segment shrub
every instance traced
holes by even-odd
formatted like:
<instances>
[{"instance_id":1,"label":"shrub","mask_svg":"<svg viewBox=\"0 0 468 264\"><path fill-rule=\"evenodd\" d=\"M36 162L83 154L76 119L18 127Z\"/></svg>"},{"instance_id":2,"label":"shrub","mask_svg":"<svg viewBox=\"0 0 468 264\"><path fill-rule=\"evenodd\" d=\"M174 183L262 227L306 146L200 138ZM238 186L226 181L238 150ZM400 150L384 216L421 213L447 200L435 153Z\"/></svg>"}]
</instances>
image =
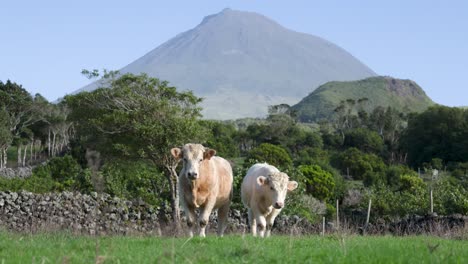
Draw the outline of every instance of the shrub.
<instances>
[{"instance_id":1,"label":"shrub","mask_svg":"<svg viewBox=\"0 0 468 264\"><path fill-rule=\"evenodd\" d=\"M81 168L77 161L71 155L66 155L63 157L55 157L49 160L47 164L36 167L33 171L31 182L37 178L49 181L54 181L55 184L50 183L48 186L53 189L49 191L62 191L66 190L71 191L79 191L83 193L89 193L92 189L90 178L90 172ZM44 186L37 186L35 187L30 183L31 188L36 189L44 189ZM36 183L40 183L38 179Z\"/></svg>"},{"instance_id":2,"label":"shrub","mask_svg":"<svg viewBox=\"0 0 468 264\"><path fill-rule=\"evenodd\" d=\"M373 154L366 154L362 152L356 148L350 148L342 153L335 154L332 160L332 162L335 166L341 170L343 174L346 174L348 169L351 176L356 180L364 180L365 185L369 186L383 180L384 174L386 170L386 166L384 162L377 155Z\"/></svg>"},{"instance_id":3,"label":"shrub","mask_svg":"<svg viewBox=\"0 0 468 264\"><path fill-rule=\"evenodd\" d=\"M320 166L316 165L303 165L299 167L299 170L302 175L301 182L305 184L306 190L307 193L312 195L319 200L323 201L332 196L335 186L335 182L332 174L328 172L323 170Z\"/></svg>"},{"instance_id":4,"label":"shrub","mask_svg":"<svg viewBox=\"0 0 468 264\"><path fill-rule=\"evenodd\" d=\"M344 145L346 147L354 147L360 149L361 151L368 152L379 153L383 150L384 142L380 136L377 132L362 128L358 128L347 131L345 134Z\"/></svg>"},{"instance_id":5,"label":"shrub","mask_svg":"<svg viewBox=\"0 0 468 264\"><path fill-rule=\"evenodd\" d=\"M459 184L453 178L447 177L436 182L433 187L434 205L434 209L436 213L443 214L451 214L458 213L466 215L468 214L468 190Z\"/></svg>"},{"instance_id":6,"label":"shrub","mask_svg":"<svg viewBox=\"0 0 468 264\"><path fill-rule=\"evenodd\" d=\"M256 160L260 162L266 162L273 165L277 167L287 167L292 165L292 161L290 156L286 150L282 147L267 143L263 143L258 146L250 151L247 157L247 160Z\"/></svg>"},{"instance_id":7,"label":"shrub","mask_svg":"<svg viewBox=\"0 0 468 264\"><path fill-rule=\"evenodd\" d=\"M122 198L131 200L140 198L147 203L157 206L162 206L163 203L167 203L170 200L169 187L163 173L159 171L153 166L144 162L136 162L114 161L104 165L100 172L104 180L105 185L104 190L108 193Z\"/></svg>"}]
</instances>

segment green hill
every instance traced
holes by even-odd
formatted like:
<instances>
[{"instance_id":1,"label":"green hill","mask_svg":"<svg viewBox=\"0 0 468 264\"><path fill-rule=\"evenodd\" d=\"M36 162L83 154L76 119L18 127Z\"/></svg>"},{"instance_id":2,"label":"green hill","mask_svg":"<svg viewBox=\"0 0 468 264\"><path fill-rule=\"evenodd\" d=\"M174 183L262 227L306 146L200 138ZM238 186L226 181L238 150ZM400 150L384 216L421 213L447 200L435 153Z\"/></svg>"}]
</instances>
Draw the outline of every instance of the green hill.
<instances>
[{"instance_id":1,"label":"green hill","mask_svg":"<svg viewBox=\"0 0 468 264\"><path fill-rule=\"evenodd\" d=\"M338 82L329 82L319 87L291 108L298 112L299 117L302 122L314 122L323 119L330 119L334 113L334 109L339 106L340 102L349 99L357 100L363 98L368 98L366 109L371 110L378 106L386 107L391 106L403 112L420 112L435 104L425 93L423 89L413 81L379 76L356 81Z\"/></svg>"}]
</instances>

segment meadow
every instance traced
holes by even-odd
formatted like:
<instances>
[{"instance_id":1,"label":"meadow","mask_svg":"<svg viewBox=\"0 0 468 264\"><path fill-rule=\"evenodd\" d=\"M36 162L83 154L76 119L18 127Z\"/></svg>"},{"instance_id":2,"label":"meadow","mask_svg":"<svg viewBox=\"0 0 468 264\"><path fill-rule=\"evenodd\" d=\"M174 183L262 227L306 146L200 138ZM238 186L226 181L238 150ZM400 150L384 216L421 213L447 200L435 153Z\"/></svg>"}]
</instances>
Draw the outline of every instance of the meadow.
<instances>
[{"instance_id":1,"label":"meadow","mask_svg":"<svg viewBox=\"0 0 468 264\"><path fill-rule=\"evenodd\" d=\"M222 238L211 236L203 239L197 237L193 238L116 236L99 237L77 236L66 233L54 233L27 235L1 231L0 236L0 263L465 263L468 259L468 241L448 239L438 237L424 236L401 237L383 236L331 235L323 236L273 236L267 239L254 238L250 236L236 235L229 235Z\"/></svg>"}]
</instances>

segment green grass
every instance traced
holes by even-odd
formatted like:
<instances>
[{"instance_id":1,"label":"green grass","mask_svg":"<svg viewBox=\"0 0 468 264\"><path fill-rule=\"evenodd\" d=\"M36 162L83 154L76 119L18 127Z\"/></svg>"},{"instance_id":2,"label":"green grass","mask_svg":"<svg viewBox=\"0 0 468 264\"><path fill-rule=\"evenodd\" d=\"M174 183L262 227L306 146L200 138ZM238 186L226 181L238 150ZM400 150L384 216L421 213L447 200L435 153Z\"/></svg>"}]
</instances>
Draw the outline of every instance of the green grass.
<instances>
[{"instance_id":1,"label":"green grass","mask_svg":"<svg viewBox=\"0 0 468 264\"><path fill-rule=\"evenodd\" d=\"M75 236L68 234L55 234L23 235L0 232L0 263L91 263L95 262L106 263L465 263L468 258L468 241L454 240L423 236L415 237L392 237L388 236L374 237L348 236L339 237L334 235L322 237L317 236L303 237L275 236L268 239L261 239L248 236L233 235L222 238L211 236L204 239L141 237L97 237Z\"/></svg>"}]
</instances>

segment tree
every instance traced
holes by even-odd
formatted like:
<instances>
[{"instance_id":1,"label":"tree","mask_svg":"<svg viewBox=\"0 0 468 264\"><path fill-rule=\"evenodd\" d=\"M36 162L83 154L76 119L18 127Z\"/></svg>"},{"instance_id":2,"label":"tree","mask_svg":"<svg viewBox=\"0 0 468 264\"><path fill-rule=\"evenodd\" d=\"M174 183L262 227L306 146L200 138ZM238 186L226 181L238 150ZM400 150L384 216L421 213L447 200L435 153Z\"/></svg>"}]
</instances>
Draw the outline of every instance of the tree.
<instances>
[{"instance_id":1,"label":"tree","mask_svg":"<svg viewBox=\"0 0 468 264\"><path fill-rule=\"evenodd\" d=\"M130 74L125 74L116 79L111 79L116 76L109 76L109 88L101 88L91 92L85 92L65 98L66 104L71 108L70 118L77 122L76 130L82 141L88 147L99 151L108 158L144 159L149 161L160 169L165 170L170 189L170 198L173 219L178 224L180 220L179 207L178 176L176 169L178 162L170 154L170 148L181 145L190 141L198 141L204 133L204 129L198 122L201 109L198 105L202 100L189 92L178 92L175 87L171 87L168 82L149 77L145 74L136 75Z\"/></svg>"},{"instance_id":2,"label":"tree","mask_svg":"<svg viewBox=\"0 0 468 264\"><path fill-rule=\"evenodd\" d=\"M4 106L3 108L0 108L0 168L5 168L7 164L7 150L10 145L11 145L12 139L12 135L9 128L8 118L8 114Z\"/></svg>"},{"instance_id":3,"label":"tree","mask_svg":"<svg viewBox=\"0 0 468 264\"><path fill-rule=\"evenodd\" d=\"M409 119L407 128L400 142L401 148L407 151L409 163L413 166L418 166L422 164L431 162L433 158L440 158L444 163L455 162L464 162L468 161L468 111L460 108L454 108L443 106L434 106L420 114L414 115Z\"/></svg>"},{"instance_id":4,"label":"tree","mask_svg":"<svg viewBox=\"0 0 468 264\"><path fill-rule=\"evenodd\" d=\"M212 132L207 135L206 145L217 151L217 155L224 157L238 157L240 153L239 150L240 149L235 139L237 136L237 132L235 128L232 124L228 124L217 121L209 121L205 120L201 122L201 126L206 127L209 132Z\"/></svg>"},{"instance_id":5,"label":"tree","mask_svg":"<svg viewBox=\"0 0 468 264\"><path fill-rule=\"evenodd\" d=\"M343 174L349 173L354 179L359 180L364 180L365 185L371 185L379 181L384 179L385 175L384 174L386 167L385 163L377 155L373 154L366 154L362 152L356 148L348 148L348 149L334 157L334 162L336 167L340 169Z\"/></svg>"},{"instance_id":6,"label":"tree","mask_svg":"<svg viewBox=\"0 0 468 264\"><path fill-rule=\"evenodd\" d=\"M382 139L376 132L363 128L358 128L347 131L345 134L344 144L343 142L344 147L355 147L365 152L371 152L379 154L382 150L384 145Z\"/></svg>"},{"instance_id":7,"label":"tree","mask_svg":"<svg viewBox=\"0 0 468 264\"><path fill-rule=\"evenodd\" d=\"M6 126L8 129L12 140L2 140L9 143L3 145L3 153L10 147L11 143L16 144L18 149L18 166L25 165L28 144L34 141L34 135L30 128L30 126L37 122L42 118L40 109L31 95L20 85L12 82L9 79L6 83L0 82L0 109L6 113ZM25 148L23 153L22 151L23 145ZM31 151L32 149L32 143L31 145Z\"/></svg>"}]
</instances>

